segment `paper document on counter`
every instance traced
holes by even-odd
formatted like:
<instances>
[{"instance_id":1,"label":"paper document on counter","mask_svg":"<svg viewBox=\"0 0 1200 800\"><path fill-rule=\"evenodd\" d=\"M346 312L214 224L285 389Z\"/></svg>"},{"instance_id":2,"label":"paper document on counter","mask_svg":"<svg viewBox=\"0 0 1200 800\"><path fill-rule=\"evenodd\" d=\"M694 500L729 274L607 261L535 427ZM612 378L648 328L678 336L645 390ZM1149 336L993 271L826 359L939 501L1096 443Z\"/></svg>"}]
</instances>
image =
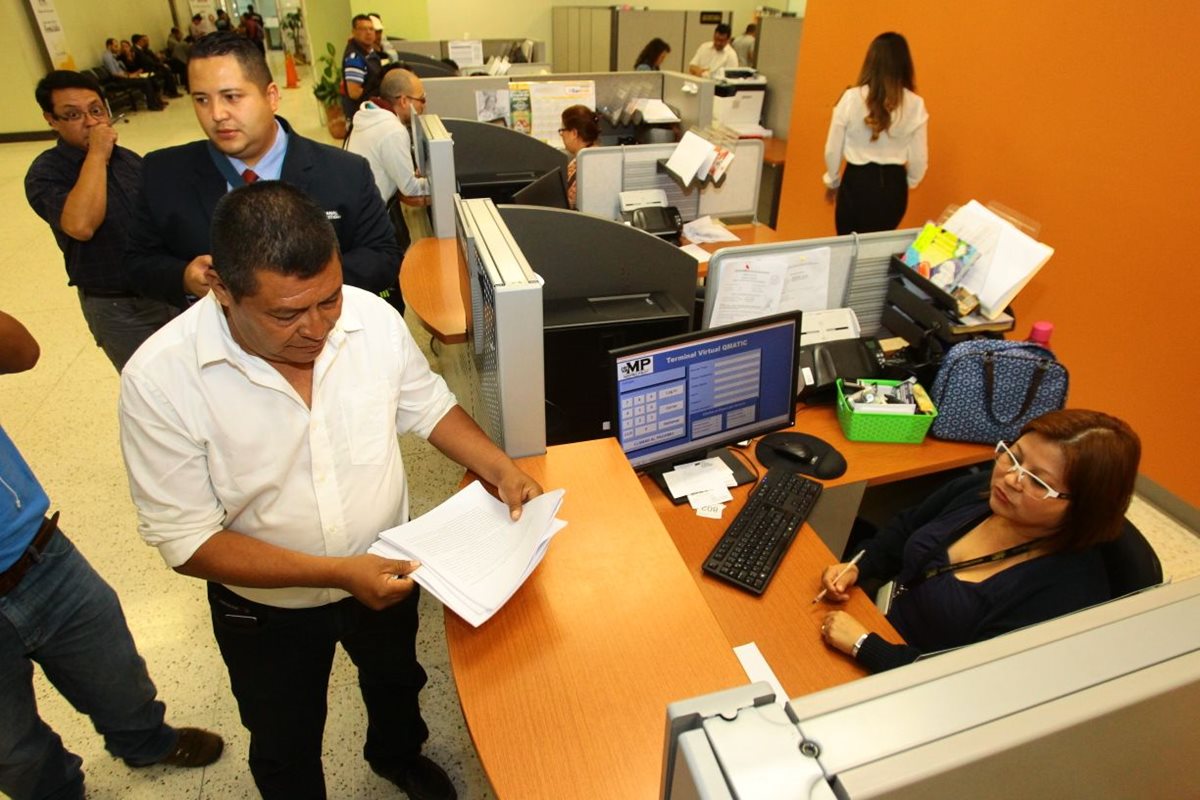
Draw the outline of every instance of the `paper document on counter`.
<instances>
[{"instance_id":1,"label":"paper document on counter","mask_svg":"<svg viewBox=\"0 0 1200 800\"><path fill-rule=\"evenodd\" d=\"M544 557L551 538L567 525L555 517L565 493L563 489L548 492L524 504L520 520L512 521L506 504L489 495L479 482L475 481L432 510L410 522L381 532L369 551L381 557L421 561L421 566L411 574L411 578L474 627L478 627L500 609L524 582Z\"/></svg>"}]
</instances>

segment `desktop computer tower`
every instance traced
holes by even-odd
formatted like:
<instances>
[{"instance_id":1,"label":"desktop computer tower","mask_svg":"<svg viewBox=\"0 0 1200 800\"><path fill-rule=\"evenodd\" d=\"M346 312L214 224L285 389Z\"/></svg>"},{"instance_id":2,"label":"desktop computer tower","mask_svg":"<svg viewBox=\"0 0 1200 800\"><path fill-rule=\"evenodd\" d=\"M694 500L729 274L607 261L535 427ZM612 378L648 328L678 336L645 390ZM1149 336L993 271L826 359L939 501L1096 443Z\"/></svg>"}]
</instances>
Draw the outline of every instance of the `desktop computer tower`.
<instances>
[{"instance_id":1,"label":"desktop computer tower","mask_svg":"<svg viewBox=\"0 0 1200 800\"><path fill-rule=\"evenodd\" d=\"M543 312L544 336L543 348L545 363L546 445L562 444L611 436L613 407L610 350L685 333L691 330L692 309L684 309L667 294L656 292L613 297L547 300Z\"/></svg>"}]
</instances>

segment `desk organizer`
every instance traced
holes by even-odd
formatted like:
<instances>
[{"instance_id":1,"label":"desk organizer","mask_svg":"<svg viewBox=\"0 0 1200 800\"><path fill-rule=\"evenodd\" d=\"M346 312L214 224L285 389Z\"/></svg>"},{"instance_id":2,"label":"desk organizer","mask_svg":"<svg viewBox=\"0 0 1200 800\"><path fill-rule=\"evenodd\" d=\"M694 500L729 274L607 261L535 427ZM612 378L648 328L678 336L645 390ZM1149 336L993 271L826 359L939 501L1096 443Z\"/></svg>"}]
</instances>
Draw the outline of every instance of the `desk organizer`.
<instances>
[{"instance_id":1,"label":"desk organizer","mask_svg":"<svg viewBox=\"0 0 1200 800\"><path fill-rule=\"evenodd\" d=\"M855 441L901 443L921 443L937 415L936 408L930 414L915 414L911 413L897 414L857 412L846 399L841 378L836 380L837 404L837 417L843 432L848 440ZM862 380L876 385L895 386L902 382L871 378Z\"/></svg>"}]
</instances>

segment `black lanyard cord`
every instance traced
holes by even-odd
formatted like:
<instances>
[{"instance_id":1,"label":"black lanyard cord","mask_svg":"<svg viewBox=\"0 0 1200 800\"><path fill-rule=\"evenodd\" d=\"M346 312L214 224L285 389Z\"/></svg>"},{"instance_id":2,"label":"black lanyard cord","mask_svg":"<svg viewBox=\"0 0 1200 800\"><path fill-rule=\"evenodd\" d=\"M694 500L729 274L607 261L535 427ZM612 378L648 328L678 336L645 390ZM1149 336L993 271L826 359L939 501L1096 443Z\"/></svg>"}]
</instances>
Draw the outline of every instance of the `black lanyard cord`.
<instances>
[{"instance_id":1,"label":"black lanyard cord","mask_svg":"<svg viewBox=\"0 0 1200 800\"><path fill-rule=\"evenodd\" d=\"M989 554L960 562L947 564L927 569L916 576L910 581L897 587L897 594L911 589L932 578L945 573L965 569L982 564L995 562L1007 559L1011 557L1029 552L1041 543L1037 540L1033 540Z\"/></svg>"}]
</instances>

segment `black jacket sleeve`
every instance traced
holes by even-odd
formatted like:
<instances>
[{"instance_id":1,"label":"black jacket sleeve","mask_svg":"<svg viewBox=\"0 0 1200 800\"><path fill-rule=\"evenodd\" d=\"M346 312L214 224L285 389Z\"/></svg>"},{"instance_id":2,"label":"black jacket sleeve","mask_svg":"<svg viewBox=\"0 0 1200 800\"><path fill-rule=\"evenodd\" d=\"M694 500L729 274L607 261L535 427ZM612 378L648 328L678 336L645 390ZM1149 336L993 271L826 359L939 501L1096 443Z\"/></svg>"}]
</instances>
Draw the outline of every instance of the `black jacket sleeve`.
<instances>
[{"instance_id":1,"label":"black jacket sleeve","mask_svg":"<svg viewBox=\"0 0 1200 800\"><path fill-rule=\"evenodd\" d=\"M355 182L360 190L354 193L357 203L353 209L351 223L342 233L341 245L343 270L345 283L377 293L397 285L402 254L384 204L376 187L368 162L360 157L354 156L355 163L351 167Z\"/></svg>"},{"instance_id":2,"label":"black jacket sleeve","mask_svg":"<svg viewBox=\"0 0 1200 800\"><path fill-rule=\"evenodd\" d=\"M873 674L907 665L913 662L921 655L921 651L908 645L890 643L875 633L871 633L863 643L856 657L856 661Z\"/></svg>"}]
</instances>

